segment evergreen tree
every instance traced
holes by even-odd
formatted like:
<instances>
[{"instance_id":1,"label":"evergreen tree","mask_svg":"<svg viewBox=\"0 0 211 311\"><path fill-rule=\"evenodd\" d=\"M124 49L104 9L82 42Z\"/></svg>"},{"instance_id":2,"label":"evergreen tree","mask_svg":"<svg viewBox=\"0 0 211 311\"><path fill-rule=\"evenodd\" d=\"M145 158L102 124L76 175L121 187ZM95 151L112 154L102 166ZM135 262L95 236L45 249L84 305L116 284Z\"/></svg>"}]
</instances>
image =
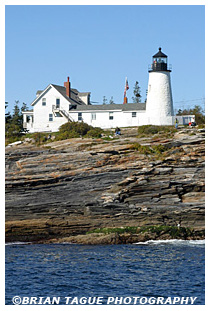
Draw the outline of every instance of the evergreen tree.
<instances>
[{"instance_id":1,"label":"evergreen tree","mask_svg":"<svg viewBox=\"0 0 211 311\"><path fill-rule=\"evenodd\" d=\"M107 100L105 96L103 96L103 105L107 104Z\"/></svg>"},{"instance_id":2,"label":"evergreen tree","mask_svg":"<svg viewBox=\"0 0 211 311\"><path fill-rule=\"evenodd\" d=\"M183 114L183 111L180 109L178 110L176 115L178 115L178 116Z\"/></svg>"},{"instance_id":3,"label":"evergreen tree","mask_svg":"<svg viewBox=\"0 0 211 311\"><path fill-rule=\"evenodd\" d=\"M20 108L19 107L19 101L15 101L15 103L13 111L12 122L16 125L20 127L20 131L21 130L23 122L23 119Z\"/></svg>"},{"instance_id":4,"label":"evergreen tree","mask_svg":"<svg viewBox=\"0 0 211 311\"><path fill-rule=\"evenodd\" d=\"M112 95L110 101L109 99L109 104L114 104L113 96Z\"/></svg>"},{"instance_id":5,"label":"evergreen tree","mask_svg":"<svg viewBox=\"0 0 211 311\"><path fill-rule=\"evenodd\" d=\"M133 92L134 96L132 97L133 103L141 103L141 89L139 85L139 83L137 80L135 83Z\"/></svg>"},{"instance_id":6,"label":"evergreen tree","mask_svg":"<svg viewBox=\"0 0 211 311\"><path fill-rule=\"evenodd\" d=\"M8 124L11 119L11 117L10 112L5 112L5 125L7 122ZM8 106L8 102L5 102L5 110L6 110Z\"/></svg>"},{"instance_id":7,"label":"evergreen tree","mask_svg":"<svg viewBox=\"0 0 211 311\"><path fill-rule=\"evenodd\" d=\"M5 133L7 138L14 138L20 136L20 135L23 130L23 117L19 107L19 101L15 101L15 103L12 115L6 119L5 126Z\"/></svg>"},{"instance_id":8,"label":"evergreen tree","mask_svg":"<svg viewBox=\"0 0 211 311\"><path fill-rule=\"evenodd\" d=\"M28 107L26 103L25 105L24 101L21 108L21 112L29 110L28 109Z\"/></svg>"}]
</instances>

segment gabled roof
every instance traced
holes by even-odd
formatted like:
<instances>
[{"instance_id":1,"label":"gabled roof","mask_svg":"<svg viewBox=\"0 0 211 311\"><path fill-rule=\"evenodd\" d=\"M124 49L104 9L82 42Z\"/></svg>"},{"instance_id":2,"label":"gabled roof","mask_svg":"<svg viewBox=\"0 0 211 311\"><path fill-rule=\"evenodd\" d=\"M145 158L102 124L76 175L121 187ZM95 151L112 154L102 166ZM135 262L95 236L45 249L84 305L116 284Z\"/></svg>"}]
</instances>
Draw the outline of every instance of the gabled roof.
<instances>
[{"instance_id":1,"label":"gabled roof","mask_svg":"<svg viewBox=\"0 0 211 311\"><path fill-rule=\"evenodd\" d=\"M65 87L53 84L51 84L47 86L45 90L41 91L41 92L37 97L31 104L33 107L51 88L53 87L68 101L72 104L77 105L85 105L86 107L86 104L80 99L78 95L80 93L75 89L71 89L71 98L69 98L66 94L66 89Z\"/></svg>"},{"instance_id":2,"label":"gabled roof","mask_svg":"<svg viewBox=\"0 0 211 311\"><path fill-rule=\"evenodd\" d=\"M80 99L78 95L79 93L76 89L72 89L71 87L71 98L69 98L66 94L66 88L64 87L52 84L53 87L66 99L72 104L83 105L85 105L85 103Z\"/></svg>"},{"instance_id":3,"label":"gabled roof","mask_svg":"<svg viewBox=\"0 0 211 311\"><path fill-rule=\"evenodd\" d=\"M145 110L146 108L146 103L128 103L126 104L114 104L96 105L90 105L76 106L75 109L70 110L73 112L76 111L116 111L114 110L123 111L132 111Z\"/></svg>"},{"instance_id":4,"label":"gabled roof","mask_svg":"<svg viewBox=\"0 0 211 311\"><path fill-rule=\"evenodd\" d=\"M31 106L33 106L47 93L52 87L53 86L49 85L40 93L40 92L39 90L39 94L31 104Z\"/></svg>"}]
</instances>

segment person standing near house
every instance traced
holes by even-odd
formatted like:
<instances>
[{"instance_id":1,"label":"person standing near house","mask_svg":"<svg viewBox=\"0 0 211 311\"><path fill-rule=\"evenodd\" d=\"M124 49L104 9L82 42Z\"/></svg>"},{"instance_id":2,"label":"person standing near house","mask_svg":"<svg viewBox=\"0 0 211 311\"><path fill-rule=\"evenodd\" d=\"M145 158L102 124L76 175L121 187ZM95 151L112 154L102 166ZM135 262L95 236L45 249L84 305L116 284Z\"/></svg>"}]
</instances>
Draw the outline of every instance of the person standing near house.
<instances>
[{"instance_id":1,"label":"person standing near house","mask_svg":"<svg viewBox=\"0 0 211 311\"><path fill-rule=\"evenodd\" d=\"M178 122L179 124L177 117L175 120L175 127L177 130L178 126Z\"/></svg>"}]
</instances>

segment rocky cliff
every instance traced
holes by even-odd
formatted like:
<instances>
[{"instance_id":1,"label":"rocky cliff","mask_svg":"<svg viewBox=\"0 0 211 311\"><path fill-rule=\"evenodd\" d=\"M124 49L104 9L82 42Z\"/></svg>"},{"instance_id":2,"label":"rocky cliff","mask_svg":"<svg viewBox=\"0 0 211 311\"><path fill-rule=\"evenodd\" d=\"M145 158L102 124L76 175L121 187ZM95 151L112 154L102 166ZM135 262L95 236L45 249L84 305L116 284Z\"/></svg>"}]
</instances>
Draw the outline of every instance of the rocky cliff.
<instances>
[{"instance_id":1,"label":"rocky cliff","mask_svg":"<svg viewBox=\"0 0 211 311\"><path fill-rule=\"evenodd\" d=\"M205 157L204 130L184 129L178 130L171 138L161 134L142 137L137 137L137 129L124 129L121 137L107 141L103 139L73 139L50 143L37 147L28 143L24 143L18 146L6 147L6 241L57 242L65 241L83 243L129 243L153 239L170 238L174 237L170 228L177 228L177 238L204 238L204 191L205 187L204 180ZM95 231L100 228L136 228L136 232L128 230L111 232L107 234ZM151 153L144 152L136 146L146 146ZM161 150L157 147L166 147Z\"/></svg>"}]
</instances>

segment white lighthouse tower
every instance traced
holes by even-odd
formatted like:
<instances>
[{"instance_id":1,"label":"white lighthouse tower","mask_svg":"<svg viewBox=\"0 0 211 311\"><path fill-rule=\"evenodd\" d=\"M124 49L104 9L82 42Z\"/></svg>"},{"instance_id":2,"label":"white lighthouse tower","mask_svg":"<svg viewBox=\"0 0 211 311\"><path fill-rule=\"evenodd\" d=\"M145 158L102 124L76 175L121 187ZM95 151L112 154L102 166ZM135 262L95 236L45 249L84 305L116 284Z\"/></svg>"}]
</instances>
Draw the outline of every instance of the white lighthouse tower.
<instances>
[{"instance_id":1,"label":"white lighthouse tower","mask_svg":"<svg viewBox=\"0 0 211 311\"><path fill-rule=\"evenodd\" d=\"M169 70L167 60L167 55L163 54L160 47L159 50L152 58L152 64L149 73L148 91L147 95L146 110L147 123L155 125L172 125L173 121L173 104L171 87L170 74L171 70Z\"/></svg>"}]
</instances>

